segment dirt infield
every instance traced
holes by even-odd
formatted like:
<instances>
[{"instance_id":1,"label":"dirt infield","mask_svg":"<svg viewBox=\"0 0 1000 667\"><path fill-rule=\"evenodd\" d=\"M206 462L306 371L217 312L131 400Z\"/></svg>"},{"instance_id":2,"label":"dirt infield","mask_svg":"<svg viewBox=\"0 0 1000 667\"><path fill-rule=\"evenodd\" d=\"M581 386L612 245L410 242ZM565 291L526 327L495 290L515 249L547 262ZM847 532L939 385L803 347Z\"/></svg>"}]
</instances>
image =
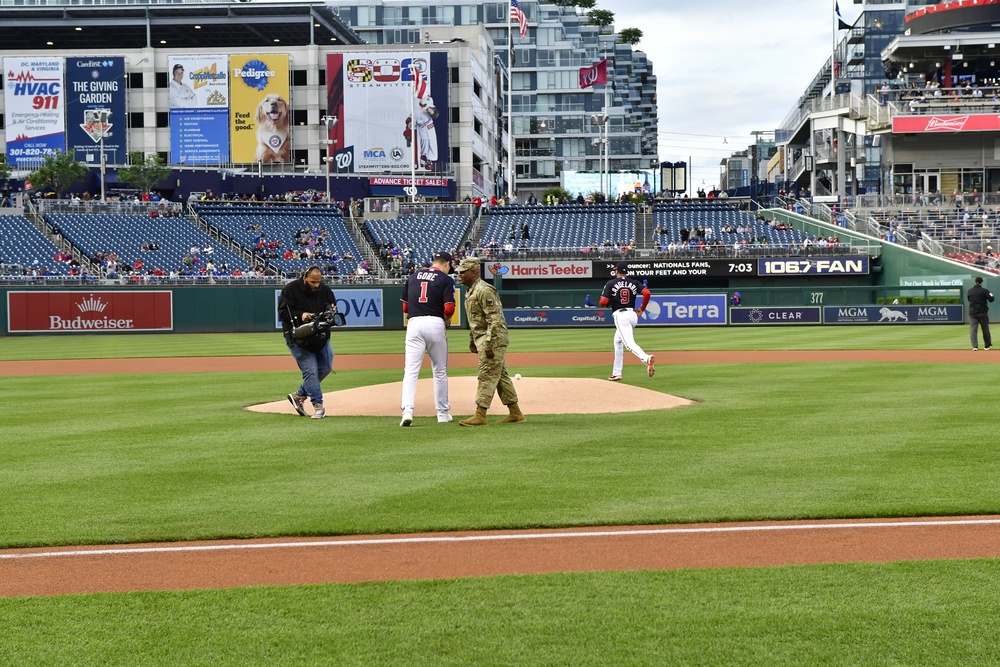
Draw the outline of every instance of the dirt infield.
<instances>
[{"instance_id":1,"label":"dirt infield","mask_svg":"<svg viewBox=\"0 0 1000 667\"><path fill-rule=\"evenodd\" d=\"M927 519L785 522L666 526L592 527L574 529L288 539L0 550L0 597L81 593L351 582L557 572L700 568L846 562L881 562L924 559L1000 557L1000 516ZM27 375L297 370L291 357L217 357L184 359L123 359L64 361L0 362L0 376ZM1000 362L1000 354L966 351L823 351L727 352L656 352L658 373L667 372L670 364L868 361L945 363L952 362ZM507 357L511 371L529 374L535 366L611 364L611 353L512 353ZM402 368L402 355L340 355L334 364L338 370ZM473 354L455 354L448 361L453 368L476 366ZM625 375L645 376L641 365L626 365ZM623 388L603 380L602 386Z\"/></svg>"}]
</instances>

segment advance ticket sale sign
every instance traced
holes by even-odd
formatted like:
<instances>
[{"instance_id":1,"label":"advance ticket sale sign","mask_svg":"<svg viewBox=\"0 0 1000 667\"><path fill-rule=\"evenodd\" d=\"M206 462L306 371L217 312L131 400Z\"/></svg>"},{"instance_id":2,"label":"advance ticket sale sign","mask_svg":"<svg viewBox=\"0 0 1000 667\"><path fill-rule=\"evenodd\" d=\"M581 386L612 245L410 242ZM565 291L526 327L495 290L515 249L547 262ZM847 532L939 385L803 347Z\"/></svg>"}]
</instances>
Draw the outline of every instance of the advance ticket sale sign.
<instances>
[{"instance_id":1,"label":"advance ticket sale sign","mask_svg":"<svg viewBox=\"0 0 1000 667\"><path fill-rule=\"evenodd\" d=\"M65 150L65 106L63 60L59 58L14 58L3 58L4 75L5 131L7 163L15 167L36 167L41 165L45 157Z\"/></svg>"}]
</instances>

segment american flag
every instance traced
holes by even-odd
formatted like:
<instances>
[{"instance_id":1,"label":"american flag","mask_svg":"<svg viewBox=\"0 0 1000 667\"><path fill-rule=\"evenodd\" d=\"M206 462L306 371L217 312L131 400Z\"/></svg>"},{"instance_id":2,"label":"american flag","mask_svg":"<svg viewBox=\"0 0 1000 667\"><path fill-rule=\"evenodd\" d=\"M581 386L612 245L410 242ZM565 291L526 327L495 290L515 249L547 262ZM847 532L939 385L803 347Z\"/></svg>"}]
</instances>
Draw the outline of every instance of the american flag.
<instances>
[{"instance_id":1,"label":"american flag","mask_svg":"<svg viewBox=\"0 0 1000 667\"><path fill-rule=\"evenodd\" d=\"M427 81L421 71L414 65L410 66L414 94L419 100L423 101L428 96L428 86Z\"/></svg>"},{"instance_id":2,"label":"american flag","mask_svg":"<svg viewBox=\"0 0 1000 667\"><path fill-rule=\"evenodd\" d=\"M526 36L528 27L527 18L520 5L518 0L510 0L510 18L518 23L521 38L524 39Z\"/></svg>"}]
</instances>

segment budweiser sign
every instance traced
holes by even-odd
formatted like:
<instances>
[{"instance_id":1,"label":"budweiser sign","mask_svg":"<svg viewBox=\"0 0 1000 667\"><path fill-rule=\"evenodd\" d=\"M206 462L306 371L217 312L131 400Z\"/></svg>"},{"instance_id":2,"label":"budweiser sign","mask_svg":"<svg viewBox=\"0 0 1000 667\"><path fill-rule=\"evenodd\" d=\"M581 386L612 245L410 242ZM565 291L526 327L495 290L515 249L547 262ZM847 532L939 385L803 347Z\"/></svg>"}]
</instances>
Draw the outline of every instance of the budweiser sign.
<instances>
[{"instance_id":1,"label":"budweiser sign","mask_svg":"<svg viewBox=\"0 0 1000 667\"><path fill-rule=\"evenodd\" d=\"M172 293L168 291L8 291L8 333L118 332L172 331Z\"/></svg>"},{"instance_id":2,"label":"budweiser sign","mask_svg":"<svg viewBox=\"0 0 1000 667\"><path fill-rule=\"evenodd\" d=\"M980 115L946 115L924 116L897 116L893 118L893 133L943 133L1000 131L1000 115L990 114Z\"/></svg>"}]
</instances>

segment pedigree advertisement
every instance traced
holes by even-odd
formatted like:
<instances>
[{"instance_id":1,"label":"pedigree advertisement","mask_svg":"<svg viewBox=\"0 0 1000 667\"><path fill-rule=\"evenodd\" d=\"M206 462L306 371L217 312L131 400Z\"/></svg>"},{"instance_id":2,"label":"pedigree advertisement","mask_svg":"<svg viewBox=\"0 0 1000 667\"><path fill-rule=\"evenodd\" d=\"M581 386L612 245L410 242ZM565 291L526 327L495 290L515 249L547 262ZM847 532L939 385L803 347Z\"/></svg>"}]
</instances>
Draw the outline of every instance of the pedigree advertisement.
<instances>
[{"instance_id":1,"label":"pedigree advertisement","mask_svg":"<svg viewBox=\"0 0 1000 667\"><path fill-rule=\"evenodd\" d=\"M287 54L254 54L250 55L234 55L230 57L230 120L232 161L236 163L287 163L292 161L289 59Z\"/></svg>"},{"instance_id":2,"label":"pedigree advertisement","mask_svg":"<svg viewBox=\"0 0 1000 667\"><path fill-rule=\"evenodd\" d=\"M8 333L136 332L151 331L169 331L173 329L172 312L172 293L168 291L10 291L8 295Z\"/></svg>"}]
</instances>

